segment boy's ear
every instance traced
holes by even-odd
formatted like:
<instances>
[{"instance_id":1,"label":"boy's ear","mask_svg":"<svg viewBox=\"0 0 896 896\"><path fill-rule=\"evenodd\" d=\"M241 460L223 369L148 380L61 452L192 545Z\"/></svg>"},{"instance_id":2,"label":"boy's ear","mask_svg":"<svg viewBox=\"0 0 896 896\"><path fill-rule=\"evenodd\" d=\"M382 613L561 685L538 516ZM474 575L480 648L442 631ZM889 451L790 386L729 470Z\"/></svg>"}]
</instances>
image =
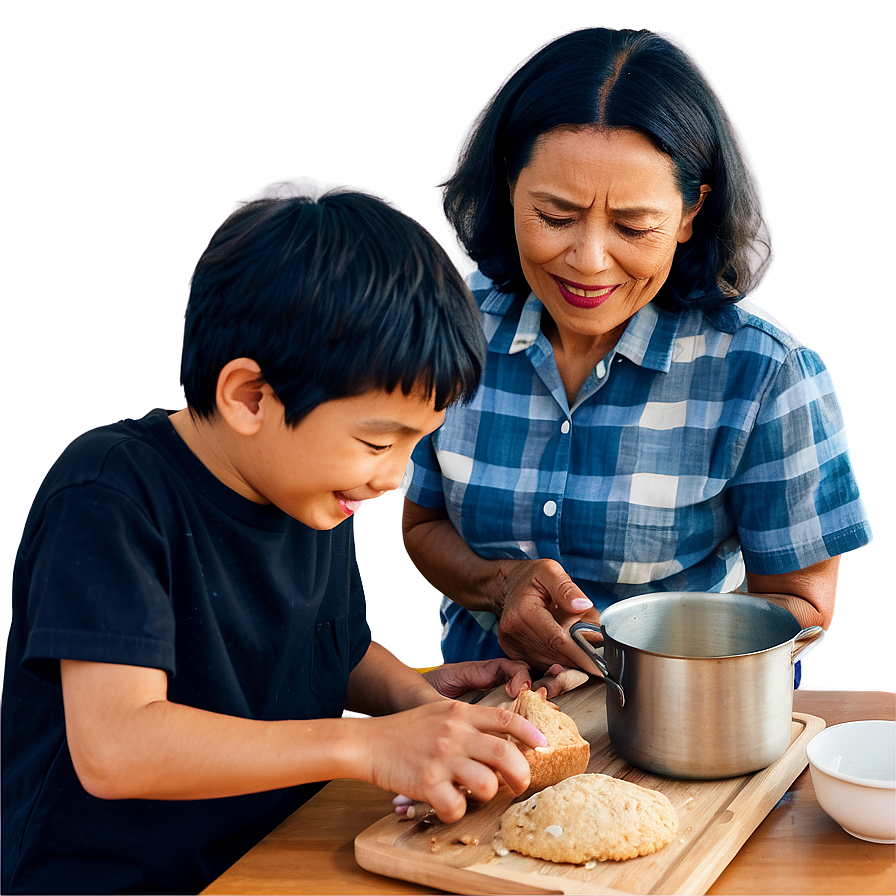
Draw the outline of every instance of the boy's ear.
<instances>
[{"instance_id":1,"label":"boy's ear","mask_svg":"<svg viewBox=\"0 0 896 896\"><path fill-rule=\"evenodd\" d=\"M231 429L241 435L251 436L257 433L262 426L265 410L270 401L265 403L264 399L273 397L273 390L263 379L260 366L253 360L248 358L239 358L230 361L224 366L219 374L216 391L216 400L218 412Z\"/></svg>"}]
</instances>

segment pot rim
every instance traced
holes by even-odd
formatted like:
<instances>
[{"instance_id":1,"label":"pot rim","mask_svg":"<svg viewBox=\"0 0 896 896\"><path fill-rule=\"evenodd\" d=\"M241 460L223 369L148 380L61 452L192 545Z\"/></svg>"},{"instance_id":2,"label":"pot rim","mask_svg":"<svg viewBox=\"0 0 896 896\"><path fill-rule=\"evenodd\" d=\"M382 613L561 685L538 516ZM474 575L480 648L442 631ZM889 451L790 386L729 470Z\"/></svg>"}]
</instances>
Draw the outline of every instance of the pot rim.
<instances>
[{"instance_id":1,"label":"pot rim","mask_svg":"<svg viewBox=\"0 0 896 896\"><path fill-rule=\"evenodd\" d=\"M757 656L786 648L792 651L795 641L804 630L793 615L788 610L773 602L758 596L740 592L651 592L621 600L613 603L602 612L599 626L604 639L622 647L649 655L667 659L694 660L734 660ZM687 598L710 602L723 602L727 600L735 600L743 604L751 605L761 608L761 612L769 613L791 623L796 629L793 635L773 645L756 650L733 654L711 655L706 656L684 655L655 650L629 643L607 632L604 616L623 614L630 607L660 603L668 603Z\"/></svg>"},{"instance_id":2,"label":"pot rim","mask_svg":"<svg viewBox=\"0 0 896 896\"><path fill-rule=\"evenodd\" d=\"M685 655L670 653L664 653L624 642L607 634L601 625L605 639L624 648L640 651L640 653L667 659L690 660L716 660L716 661L741 659L759 655L784 648L791 648L796 636L788 640L764 649L745 653L701 656Z\"/></svg>"}]
</instances>

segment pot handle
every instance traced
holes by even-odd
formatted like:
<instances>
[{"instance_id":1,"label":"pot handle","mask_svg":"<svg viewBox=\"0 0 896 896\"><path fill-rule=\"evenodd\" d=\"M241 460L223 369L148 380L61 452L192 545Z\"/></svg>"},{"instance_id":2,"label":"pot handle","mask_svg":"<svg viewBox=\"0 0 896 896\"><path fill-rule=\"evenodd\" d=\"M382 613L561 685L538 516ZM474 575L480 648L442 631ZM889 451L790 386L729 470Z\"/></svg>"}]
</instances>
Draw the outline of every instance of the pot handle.
<instances>
[{"instance_id":1,"label":"pot handle","mask_svg":"<svg viewBox=\"0 0 896 896\"><path fill-rule=\"evenodd\" d=\"M584 630L591 631L599 634L603 634L601 627L591 623L580 621L573 624L570 630L570 634L579 646L583 648L590 658L600 671L604 680L618 691L620 707L624 706L625 694L622 686L610 677L609 671L603 656L596 652L593 644L579 634Z\"/></svg>"},{"instance_id":2,"label":"pot handle","mask_svg":"<svg viewBox=\"0 0 896 896\"><path fill-rule=\"evenodd\" d=\"M810 626L800 631L795 637L792 649L792 662L794 663L807 653L823 639L825 632L821 626Z\"/></svg>"}]
</instances>

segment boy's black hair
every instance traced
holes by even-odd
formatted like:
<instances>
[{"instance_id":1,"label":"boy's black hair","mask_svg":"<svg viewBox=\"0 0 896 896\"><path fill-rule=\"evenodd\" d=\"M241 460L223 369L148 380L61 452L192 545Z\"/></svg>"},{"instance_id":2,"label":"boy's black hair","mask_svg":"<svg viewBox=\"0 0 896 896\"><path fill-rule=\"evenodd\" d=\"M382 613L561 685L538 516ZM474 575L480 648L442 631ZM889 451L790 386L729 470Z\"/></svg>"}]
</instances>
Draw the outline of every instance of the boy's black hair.
<instances>
[{"instance_id":1,"label":"boy's black hair","mask_svg":"<svg viewBox=\"0 0 896 896\"><path fill-rule=\"evenodd\" d=\"M471 398L477 387L486 355L478 309L461 277L442 248L419 224L379 199L361 192L334 190L316 199L309 196L258 199L241 206L217 230L194 270L185 320L181 378L190 412L206 420L216 414L216 385L221 368L237 357L253 358L284 407L286 424L295 425L318 404L375 389L433 394L436 409Z\"/></svg>"}]
</instances>

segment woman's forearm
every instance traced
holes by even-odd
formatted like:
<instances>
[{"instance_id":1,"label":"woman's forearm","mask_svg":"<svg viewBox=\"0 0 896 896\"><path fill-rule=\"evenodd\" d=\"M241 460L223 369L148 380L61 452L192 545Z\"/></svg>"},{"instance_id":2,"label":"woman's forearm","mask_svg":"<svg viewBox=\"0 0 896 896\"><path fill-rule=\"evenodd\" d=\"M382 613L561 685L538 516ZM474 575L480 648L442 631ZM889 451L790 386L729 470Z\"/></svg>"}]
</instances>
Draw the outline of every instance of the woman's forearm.
<instances>
[{"instance_id":1,"label":"woman's forearm","mask_svg":"<svg viewBox=\"0 0 896 896\"><path fill-rule=\"evenodd\" d=\"M749 592L784 607L792 614L803 628L819 625L826 629L832 621L840 557L834 557L804 569L777 575L760 575L747 571L747 586Z\"/></svg>"},{"instance_id":2,"label":"woman's forearm","mask_svg":"<svg viewBox=\"0 0 896 896\"><path fill-rule=\"evenodd\" d=\"M406 550L419 571L432 585L458 604L471 611L486 611L500 617L504 601L504 588L510 566L527 561L511 560L486 560L475 553L464 541L444 511L429 509L405 500L403 518L403 531Z\"/></svg>"}]
</instances>

